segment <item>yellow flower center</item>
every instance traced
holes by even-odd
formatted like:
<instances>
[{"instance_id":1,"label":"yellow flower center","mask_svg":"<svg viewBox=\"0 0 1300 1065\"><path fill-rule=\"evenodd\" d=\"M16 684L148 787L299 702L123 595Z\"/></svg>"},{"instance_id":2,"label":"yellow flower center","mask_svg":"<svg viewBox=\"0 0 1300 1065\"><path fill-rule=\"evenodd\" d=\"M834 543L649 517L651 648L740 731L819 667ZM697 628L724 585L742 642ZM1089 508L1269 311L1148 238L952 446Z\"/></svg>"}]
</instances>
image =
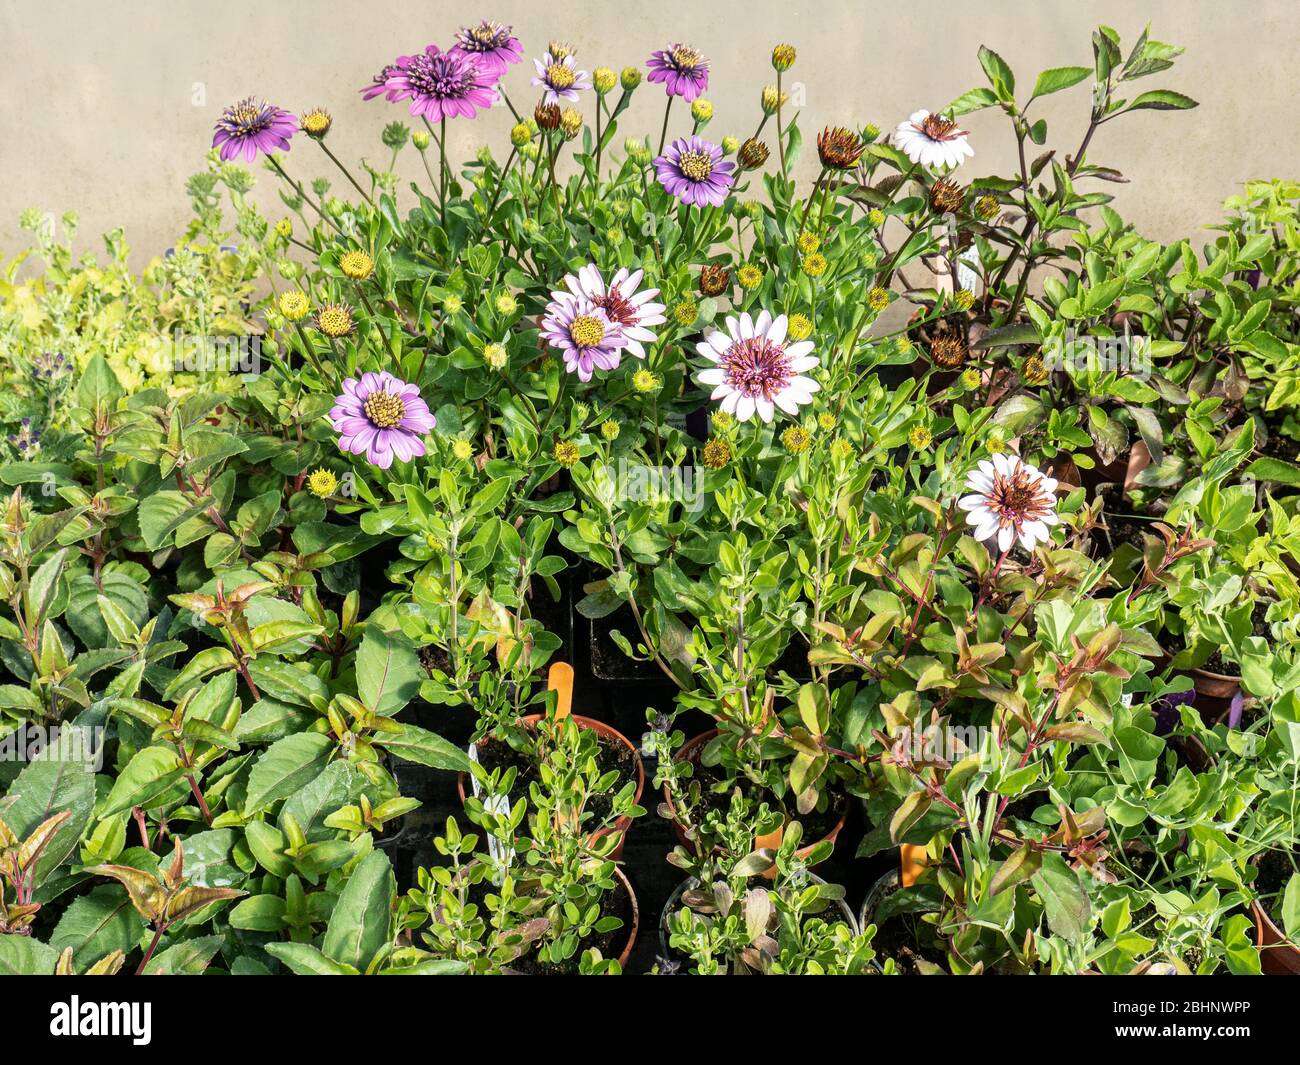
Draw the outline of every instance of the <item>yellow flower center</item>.
<instances>
[{"instance_id":1,"label":"yellow flower center","mask_svg":"<svg viewBox=\"0 0 1300 1065\"><path fill-rule=\"evenodd\" d=\"M596 317L591 315L583 314L575 317L570 328L570 334L573 341L580 347L593 347L599 344L605 335L605 325Z\"/></svg>"},{"instance_id":2,"label":"yellow flower center","mask_svg":"<svg viewBox=\"0 0 1300 1065\"><path fill-rule=\"evenodd\" d=\"M679 167L683 174L693 181L704 181L711 175L713 168L712 158L708 153L701 151L688 151L681 154L679 160Z\"/></svg>"},{"instance_id":3,"label":"yellow flower center","mask_svg":"<svg viewBox=\"0 0 1300 1065\"><path fill-rule=\"evenodd\" d=\"M405 416L405 405L399 397L386 392L373 392L364 402L363 409L372 424L381 429L390 429L399 425Z\"/></svg>"},{"instance_id":4,"label":"yellow flower center","mask_svg":"<svg viewBox=\"0 0 1300 1065\"><path fill-rule=\"evenodd\" d=\"M353 323L350 311L343 307L335 306L322 309L318 317L318 323L320 330L328 336L335 337L345 336L351 331Z\"/></svg>"},{"instance_id":5,"label":"yellow flower center","mask_svg":"<svg viewBox=\"0 0 1300 1065\"><path fill-rule=\"evenodd\" d=\"M572 87L575 81L575 75L569 67L561 63L553 63L547 70L546 80L553 88L562 90Z\"/></svg>"},{"instance_id":6,"label":"yellow flower center","mask_svg":"<svg viewBox=\"0 0 1300 1065\"><path fill-rule=\"evenodd\" d=\"M339 485L336 477L331 471L321 468L313 472L309 477L308 484L310 491L315 495L321 498L325 498L333 495Z\"/></svg>"},{"instance_id":7,"label":"yellow flower center","mask_svg":"<svg viewBox=\"0 0 1300 1065\"><path fill-rule=\"evenodd\" d=\"M670 55L674 63L679 70L689 71L694 69L700 65L702 58L699 52L688 46L680 44L671 49Z\"/></svg>"},{"instance_id":8,"label":"yellow flower center","mask_svg":"<svg viewBox=\"0 0 1300 1065\"><path fill-rule=\"evenodd\" d=\"M331 115L323 111L315 110L305 115L301 124L303 130L310 135L319 135L328 131L332 123Z\"/></svg>"},{"instance_id":9,"label":"yellow flower center","mask_svg":"<svg viewBox=\"0 0 1300 1065\"><path fill-rule=\"evenodd\" d=\"M373 269L373 261L368 253L360 251L350 251L343 256L340 261L340 268L347 277L356 280L362 280L369 276Z\"/></svg>"}]
</instances>

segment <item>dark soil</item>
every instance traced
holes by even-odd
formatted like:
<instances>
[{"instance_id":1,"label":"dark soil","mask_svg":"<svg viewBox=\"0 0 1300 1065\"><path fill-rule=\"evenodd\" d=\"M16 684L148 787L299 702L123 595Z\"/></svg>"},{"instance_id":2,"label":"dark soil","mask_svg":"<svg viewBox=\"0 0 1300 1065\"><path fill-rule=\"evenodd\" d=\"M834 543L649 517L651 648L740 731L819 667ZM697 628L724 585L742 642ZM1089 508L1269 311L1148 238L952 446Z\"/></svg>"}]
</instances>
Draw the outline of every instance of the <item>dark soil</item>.
<instances>
[{"instance_id":1,"label":"dark soil","mask_svg":"<svg viewBox=\"0 0 1300 1065\"><path fill-rule=\"evenodd\" d=\"M809 845L819 841L828 835L846 812L848 798L843 795L831 795L823 809L815 809L806 815L790 810L786 810L790 820L799 820L803 829L803 845ZM710 785L722 782L725 778L721 767L707 767L700 764L695 756L690 761L695 768L693 778L701 783L701 802L708 811L714 811L724 815L730 806L730 790L719 794L711 790ZM768 792L764 797L772 809L785 809L784 803Z\"/></svg>"},{"instance_id":2,"label":"dark soil","mask_svg":"<svg viewBox=\"0 0 1300 1065\"><path fill-rule=\"evenodd\" d=\"M876 925L876 931L872 941L877 961L883 965L885 960L892 958L900 975L921 975L920 962L928 962L947 972L940 953L937 960L918 950L918 945L930 941L929 927L922 922L919 914L901 913L890 917ZM895 881L877 898L877 906L902 889ZM874 923L873 915L869 913L864 915L867 924Z\"/></svg>"},{"instance_id":3,"label":"dark soil","mask_svg":"<svg viewBox=\"0 0 1300 1065\"><path fill-rule=\"evenodd\" d=\"M1300 855L1273 850L1264 853L1258 863L1258 873L1253 883L1261 898L1266 909L1273 915L1269 902L1283 891L1300 862Z\"/></svg>"},{"instance_id":4,"label":"dark soil","mask_svg":"<svg viewBox=\"0 0 1300 1065\"><path fill-rule=\"evenodd\" d=\"M532 783L539 779L539 765L529 753L517 751L504 741L489 736L480 744L478 752L480 763L488 770L513 767L518 771L514 790L518 796L524 794ZM620 776L613 789L615 793L628 780L636 779L636 754L622 743L597 734L598 744L597 764L602 774L614 769ZM597 821L604 819L612 809L612 794L596 793L589 797L586 809L594 814Z\"/></svg>"}]
</instances>

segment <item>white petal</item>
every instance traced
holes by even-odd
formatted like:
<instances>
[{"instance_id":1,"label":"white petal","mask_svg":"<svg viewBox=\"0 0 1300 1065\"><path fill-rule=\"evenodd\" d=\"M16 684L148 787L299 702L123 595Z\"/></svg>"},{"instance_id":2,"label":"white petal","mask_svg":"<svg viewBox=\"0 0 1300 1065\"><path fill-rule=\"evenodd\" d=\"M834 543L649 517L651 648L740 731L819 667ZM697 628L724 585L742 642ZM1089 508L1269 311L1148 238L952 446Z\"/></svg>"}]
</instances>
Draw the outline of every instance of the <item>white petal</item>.
<instances>
[{"instance_id":1,"label":"white petal","mask_svg":"<svg viewBox=\"0 0 1300 1065\"><path fill-rule=\"evenodd\" d=\"M980 494L972 494L961 497L956 504L962 509L969 511L979 507L983 507L987 500L987 496Z\"/></svg>"},{"instance_id":2,"label":"white petal","mask_svg":"<svg viewBox=\"0 0 1300 1065\"><path fill-rule=\"evenodd\" d=\"M711 368L700 372L696 377L697 381L703 384L715 386L722 383L726 378L726 372L720 368Z\"/></svg>"},{"instance_id":3,"label":"white petal","mask_svg":"<svg viewBox=\"0 0 1300 1065\"><path fill-rule=\"evenodd\" d=\"M739 335L741 339L752 339L755 334L754 322L748 312L742 312L739 321Z\"/></svg>"},{"instance_id":4,"label":"white petal","mask_svg":"<svg viewBox=\"0 0 1300 1065\"><path fill-rule=\"evenodd\" d=\"M721 410L729 414L735 414L740 397L740 393L731 390L724 398L720 406Z\"/></svg>"},{"instance_id":5,"label":"white petal","mask_svg":"<svg viewBox=\"0 0 1300 1065\"><path fill-rule=\"evenodd\" d=\"M998 546L999 550L1004 552L1008 550L1015 538L1015 528L1011 525L1007 525L1000 529L998 535Z\"/></svg>"},{"instance_id":6,"label":"white petal","mask_svg":"<svg viewBox=\"0 0 1300 1065\"><path fill-rule=\"evenodd\" d=\"M756 400L756 407L759 415L765 423L771 423L774 415L774 407L772 402L761 397Z\"/></svg>"},{"instance_id":7,"label":"white petal","mask_svg":"<svg viewBox=\"0 0 1300 1065\"><path fill-rule=\"evenodd\" d=\"M781 344L784 340L787 332L788 322L787 317L783 314L776 317L772 322L767 332L767 336L769 340L776 344Z\"/></svg>"},{"instance_id":8,"label":"white petal","mask_svg":"<svg viewBox=\"0 0 1300 1065\"><path fill-rule=\"evenodd\" d=\"M739 421L746 421L754 414L756 407L755 401L753 397L746 395L740 396L736 405L735 415Z\"/></svg>"}]
</instances>

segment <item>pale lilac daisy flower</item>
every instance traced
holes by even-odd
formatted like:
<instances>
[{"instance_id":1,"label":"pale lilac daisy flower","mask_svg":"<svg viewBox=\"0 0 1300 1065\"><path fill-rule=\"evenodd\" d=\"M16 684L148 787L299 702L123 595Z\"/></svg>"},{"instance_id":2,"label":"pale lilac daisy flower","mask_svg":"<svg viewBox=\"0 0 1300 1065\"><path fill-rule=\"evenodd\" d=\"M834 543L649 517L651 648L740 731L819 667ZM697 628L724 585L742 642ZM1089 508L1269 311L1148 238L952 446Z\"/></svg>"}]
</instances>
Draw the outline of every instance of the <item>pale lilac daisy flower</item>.
<instances>
[{"instance_id":1,"label":"pale lilac daisy flower","mask_svg":"<svg viewBox=\"0 0 1300 1065\"><path fill-rule=\"evenodd\" d=\"M483 20L474 26L461 28L455 35L457 42L450 51L473 54L479 59L481 67L498 78L506 74L509 64L519 63L524 55L522 45L512 33L512 27L503 25L495 20Z\"/></svg>"},{"instance_id":2,"label":"pale lilac daisy flower","mask_svg":"<svg viewBox=\"0 0 1300 1065\"><path fill-rule=\"evenodd\" d=\"M725 202L727 191L734 182L734 162L724 161L722 148L698 136L673 140L665 153L654 160L658 181L670 194L688 205L701 206L720 206Z\"/></svg>"},{"instance_id":3,"label":"pale lilac daisy flower","mask_svg":"<svg viewBox=\"0 0 1300 1065\"><path fill-rule=\"evenodd\" d=\"M771 423L777 406L789 416L797 416L799 407L812 402L812 394L820 390L820 384L804 374L819 364L811 340L787 344L787 318L782 314L773 319L765 309L754 319L747 313L726 319L726 330L710 329L697 347L698 353L714 365L697 374L698 382L714 388L710 399L721 400L720 409L744 422L757 413L764 422Z\"/></svg>"},{"instance_id":4,"label":"pale lilac daisy flower","mask_svg":"<svg viewBox=\"0 0 1300 1065\"><path fill-rule=\"evenodd\" d=\"M347 379L329 414L332 425L340 435L338 443L341 451L365 455L368 463L387 470L395 458L404 461L426 454L422 437L436 426L436 420L414 384L406 383L385 371L364 373L359 379Z\"/></svg>"},{"instance_id":5,"label":"pale lilac daisy flower","mask_svg":"<svg viewBox=\"0 0 1300 1065\"><path fill-rule=\"evenodd\" d=\"M220 147L220 159L231 160L243 153L245 161L251 163L259 152L269 155L274 149L289 150L289 140L298 129L297 118L289 112L254 98L249 97L225 109L216 124L212 147Z\"/></svg>"},{"instance_id":6,"label":"pale lilac daisy flower","mask_svg":"<svg viewBox=\"0 0 1300 1065\"><path fill-rule=\"evenodd\" d=\"M626 350L640 359L645 357L644 343L654 343L657 335L646 327L665 323L665 305L651 301L659 292L658 288L637 289L643 277L643 271L639 270L630 273L626 268L621 268L607 285L596 264L588 264L575 275L567 275L564 282L575 297L588 300L604 311L609 319L619 326L626 340ZM557 300L564 294L556 291L553 295Z\"/></svg>"},{"instance_id":7,"label":"pale lilac daisy flower","mask_svg":"<svg viewBox=\"0 0 1300 1065\"><path fill-rule=\"evenodd\" d=\"M558 104L563 101L577 100L580 90L590 89L592 85L587 71L577 69L574 55L567 55L557 58L547 51L542 59L534 59L537 75L529 84L543 88L543 102L550 104Z\"/></svg>"},{"instance_id":8,"label":"pale lilac daisy flower","mask_svg":"<svg viewBox=\"0 0 1300 1065\"><path fill-rule=\"evenodd\" d=\"M692 47L676 42L668 48L653 53L647 61L648 81L663 83L669 96L681 96L687 102L692 102L707 89L709 78L708 60Z\"/></svg>"},{"instance_id":9,"label":"pale lilac daisy flower","mask_svg":"<svg viewBox=\"0 0 1300 1065\"><path fill-rule=\"evenodd\" d=\"M920 109L896 128L893 137L895 147L906 154L912 163L930 167L954 168L974 153L967 139L969 134L957 126L956 122Z\"/></svg>"},{"instance_id":10,"label":"pale lilac daisy flower","mask_svg":"<svg viewBox=\"0 0 1300 1065\"><path fill-rule=\"evenodd\" d=\"M435 45L430 45L420 54L398 57L387 82L389 100L396 101L411 99L410 115L423 117L433 124L447 118L462 117L473 118L478 111L490 108L498 97L494 86L498 78L482 66L477 56L457 51L443 52Z\"/></svg>"},{"instance_id":11,"label":"pale lilac daisy flower","mask_svg":"<svg viewBox=\"0 0 1300 1065\"><path fill-rule=\"evenodd\" d=\"M982 542L996 536L998 551L1007 552L1017 538L1027 551L1032 551L1038 543L1050 542L1049 527L1059 520L1055 512L1057 481L1014 455L998 453L989 460L982 460L966 480L966 487L973 493L958 499L958 506L968 512L967 523L974 527L972 536Z\"/></svg>"},{"instance_id":12,"label":"pale lilac daisy flower","mask_svg":"<svg viewBox=\"0 0 1300 1065\"><path fill-rule=\"evenodd\" d=\"M582 382L590 381L594 369L613 370L620 365L620 351L628 343L620 325L590 299L565 293L556 293L552 302L548 304L542 323L541 338L562 351L567 371L578 375Z\"/></svg>"}]
</instances>

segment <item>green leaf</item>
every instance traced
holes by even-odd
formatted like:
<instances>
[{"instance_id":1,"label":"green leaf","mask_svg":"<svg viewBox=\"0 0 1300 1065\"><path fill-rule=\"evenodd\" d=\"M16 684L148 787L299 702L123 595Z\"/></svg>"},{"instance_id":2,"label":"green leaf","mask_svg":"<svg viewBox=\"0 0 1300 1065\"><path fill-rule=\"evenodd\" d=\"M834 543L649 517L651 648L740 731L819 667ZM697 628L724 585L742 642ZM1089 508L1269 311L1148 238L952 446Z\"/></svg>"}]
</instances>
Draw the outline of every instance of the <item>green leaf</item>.
<instances>
[{"instance_id":1,"label":"green leaf","mask_svg":"<svg viewBox=\"0 0 1300 1065\"><path fill-rule=\"evenodd\" d=\"M1284 929L1288 937L1293 940L1300 938L1300 873L1292 873L1282 898L1281 915Z\"/></svg>"},{"instance_id":2,"label":"green leaf","mask_svg":"<svg viewBox=\"0 0 1300 1065\"><path fill-rule=\"evenodd\" d=\"M0 976L7 975L44 976L53 975L60 952L30 936L9 934L0 936Z\"/></svg>"},{"instance_id":3,"label":"green leaf","mask_svg":"<svg viewBox=\"0 0 1300 1065\"><path fill-rule=\"evenodd\" d=\"M385 731L377 733L373 738L374 743L405 759L428 767L459 772L472 772L472 767L469 758L463 750L436 734L417 726L400 723L398 731Z\"/></svg>"},{"instance_id":4,"label":"green leaf","mask_svg":"<svg viewBox=\"0 0 1300 1065\"><path fill-rule=\"evenodd\" d=\"M145 975L197 975L203 973L222 946L225 937L219 935L210 935L187 940L166 949L153 957L143 971Z\"/></svg>"},{"instance_id":5,"label":"green leaf","mask_svg":"<svg viewBox=\"0 0 1300 1065\"><path fill-rule=\"evenodd\" d=\"M1244 471L1244 475L1256 480L1293 486L1300 485L1300 466L1279 459L1268 457L1262 457L1253 461Z\"/></svg>"},{"instance_id":6,"label":"green leaf","mask_svg":"<svg viewBox=\"0 0 1300 1065\"><path fill-rule=\"evenodd\" d=\"M103 807L99 812L99 817L107 817L138 805L146 809L162 804L162 800L184 775L186 771L175 749L169 746L153 745L138 751L115 781Z\"/></svg>"},{"instance_id":7,"label":"green leaf","mask_svg":"<svg viewBox=\"0 0 1300 1065\"><path fill-rule=\"evenodd\" d=\"M113 412L123 394L123 389L114 372L103 355L97 353L87 365L78 384L77 395L79 404L91 411L98 417Z\"/></svg>"},{"instance_id":8,"label":"green leaf","mask_svg":"<svg viewBox=\"0 0 1300 1065\"><path fill-rule=\"evenodd\" d=\"M1071 87L1091 76L1092 71L1089 67L1075 66L1067 66L1044 70L1037 77L1031 100L1049 94Z\"/></svg>"},{"instance_id":9,"label":"green leaf","mask_svg":"<svg viewBox=\"0 0 1300 1065\"><path fill-rule=\"evenodd\" d=\"M400 635L391 635L373 626L368 625L356 657L356 669L358 692L362 702L371 710L385 716L391 716L401 709L417 694L424 675L416 652L410 642Z\"/></svg>"},{"instance_id":10,"label":"green leaf","mask_svg":"<svg viewBox=\"0 0 1300 1065\"><path fill-rule=\"evenodd\" d=\"M1183 94L1168 90L1155 90L1140 94L1126 107L1126 112L1141 109L1174 110L1192 109L1198 106L1198 102Z\"/></svg>"},{"instance_id":11,"label":"green leaf","mask_svg":"<svg viewBox=\"0 0 1300 1065\"><path fill-rule=\"evenodd\" d=\"M1087 933L1091 915L1090 900L1078 876L1057 852L1049 852L1043 855L1041 870L1032 877L1033 884L1042 900L1048 925L1052 932L1072 942L1079 942Z\"/></svg>"},{"instance_id":12,"label":"green leaf","mask_svg":"<svg viewBox=\"0 0 1300 1065\"><path fill-rule=\"evenodd\" d=\"M334 747L334 742L331 737L315 733L297 733L274 743L258 758L249 775L244 808L245 816L249 816L279 800L291 795L317 776L324 767Z\"/></svg>"},{"instance_id":13,"label":"green leaf","mask_svg":"<svg viewBox=\"0 0 1300 1065\"><path fill-rule=\"evenodd\" d=\"M0 816L19 839L23 839L49 818L60 812L69 811L72 815L58 827L34 865L34 882L39 885L72 854L89 822L95 802L95 778L90 746L93 741L89 731L73 726L63 726L57 740L34 757L15 779L6 796L8 802Z\"/></svg>"},{"instance_id":14,"label":"green leaf","mask_svg":"<svg viewBox=\"0 0 1300 1065\"><path fill-rule=\"evenodd\" d=\"M83 972L101 958L115 950L131 951L146 927L123 887L113 884L104 884L94 888L87 894L74 899L60 919L50 939L50 946L60 953L70 946L74 952L74 963L78 972Z\"/></svg>"},{"instance_id":15,"label":"green leaf","mask_svg":"<svg viewBox=\"0 0 1300 1065\"><path fill-rule=\"evenodd\" d=\"M1008 64L995 52L981 44L978 51L978 57L984 71L1000 100L1009 101L1014 98L1015 80L1014 74Z\"/></svg>"},{"instance_id":16,"label":"green leaf","mask_svg":"<svg viewBox=\"0 0 1300 1065\"><path fill-rule=\"evenodd\" d=\"M322 943L322 949L327 956L340 963L364 971L373 957L389 940L393 909L396 899L396 881L387 854L375 849L362 860L343 889L332 913Z\"/></svg>"},{"instance_id":17,"label":"green leaf","mask_svg":"<svg viewBox=\"0 0 1300 1065\"><path fill-rule=\"evenodd\" d=\"M267 943L265 950L284 964L293 972L300 975L358 975L359 970L351 966L339 963L328 957L317 948L305 943L284 942L282 943Z\"/></svg>"}]
</instances>

